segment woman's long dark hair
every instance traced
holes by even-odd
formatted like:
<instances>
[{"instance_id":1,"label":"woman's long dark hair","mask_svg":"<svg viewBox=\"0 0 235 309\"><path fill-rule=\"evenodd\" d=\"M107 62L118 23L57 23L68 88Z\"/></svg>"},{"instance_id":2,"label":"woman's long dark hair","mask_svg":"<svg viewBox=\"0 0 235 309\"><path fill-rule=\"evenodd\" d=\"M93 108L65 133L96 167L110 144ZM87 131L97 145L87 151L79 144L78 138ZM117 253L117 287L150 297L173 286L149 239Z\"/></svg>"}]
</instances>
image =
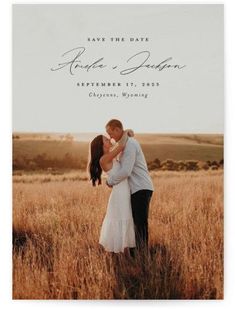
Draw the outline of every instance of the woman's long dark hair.
<instances>
[{"instance_id":1,"label":"woman's long dark hair","mask_svg":"<svg viewBox=\"0 0 235 309\"><path fill-rule=\"evenodd\" d=\"M101 183L101 178L102 170L99 161L100 159L103 155L103 135L98 135L97 137L93 139L90 145L90 159L88 165L88 171L90 175L90 180L92 180L92 185L95 186L96 186L96 182L98 181L98 185L102 184Z\"/></svg>"}]
</instances>

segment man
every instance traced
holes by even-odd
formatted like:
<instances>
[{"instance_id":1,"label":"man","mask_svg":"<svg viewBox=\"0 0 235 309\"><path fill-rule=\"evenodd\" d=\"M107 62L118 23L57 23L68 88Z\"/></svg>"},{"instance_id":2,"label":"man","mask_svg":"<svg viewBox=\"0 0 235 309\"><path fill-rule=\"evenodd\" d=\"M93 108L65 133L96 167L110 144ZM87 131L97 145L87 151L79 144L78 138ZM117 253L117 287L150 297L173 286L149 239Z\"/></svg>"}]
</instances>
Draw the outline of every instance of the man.
<instances>
[{"instance_id":1,"label":"man","mask_svg":"<svg viewBox=\"0 0 235 309\"><path fill-rule=\"evenodd\" d=\"M136 245L137 249L148 249L148 218L149 206L152 194L154 190L152 181L149 174L145 158L140 145L135 139L129 137L122 155L120 159L121 169L114 175L110 175L107 180L107 185L111 187L117 184L126 178L128 178L131 194L131 203L133 219L135 227ZM106 126L106 131L111 138L118 142L121 138L124 132L122 123L116 119L111 119ZM131 255L134 256L135 250L131 248L130 251Z\"/></svg>"}]
</instances>

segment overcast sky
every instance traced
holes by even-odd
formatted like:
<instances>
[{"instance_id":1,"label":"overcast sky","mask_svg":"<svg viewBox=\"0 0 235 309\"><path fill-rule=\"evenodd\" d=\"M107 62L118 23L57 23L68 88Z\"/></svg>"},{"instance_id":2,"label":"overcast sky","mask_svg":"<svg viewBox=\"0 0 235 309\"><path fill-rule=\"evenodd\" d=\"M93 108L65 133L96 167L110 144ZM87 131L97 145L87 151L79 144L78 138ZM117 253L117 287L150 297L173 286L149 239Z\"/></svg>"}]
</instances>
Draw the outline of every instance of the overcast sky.
<instances>
[{"instance_id":1,"label":"overcast sky","mask_svg":"<svg viewBox=\"0 0 235 309\"><path fill-rule=\"evenodd\" d=\"M103 131L108 119L119 118L126 127L132 128L137 132L170 133L223 133L224 119L223 68L223 5L14 5L13 14L13 131L34 132L96 132ZM121 75L120 71L144 60L145 53L128 62L129 57L147 50L151 54L145 64L158 64L171 56L170 64L186 65L181 69L168 68L161 71L156 69L140 68L131 74ZM59 63L70 60L75 56L78 47L85 47L85 52L78 58L84 66L101 58L106 67L87 70L77 68L71 76L68 67L52 72L51 68L58 68ZM122 87L82 87L76 85L83 82L108 82L121 83ZM89 97L89 93L102 94L116 93L119 97L105 98ZM123 92L144 95L148 94L146 99L142 96L128 99L121 96ZM141 38L148 38L147 42L130 42L128 38ZM101 38L105 38L104 42L89 42L88 38ZM112 37L124 38L124 42L111 42ZM155 83L154 87L143 87L142 83ZM126 87L126 82L133 83L137 87ZM61 55L75 49L63 56Z\"/></svg>"}]
</instances>

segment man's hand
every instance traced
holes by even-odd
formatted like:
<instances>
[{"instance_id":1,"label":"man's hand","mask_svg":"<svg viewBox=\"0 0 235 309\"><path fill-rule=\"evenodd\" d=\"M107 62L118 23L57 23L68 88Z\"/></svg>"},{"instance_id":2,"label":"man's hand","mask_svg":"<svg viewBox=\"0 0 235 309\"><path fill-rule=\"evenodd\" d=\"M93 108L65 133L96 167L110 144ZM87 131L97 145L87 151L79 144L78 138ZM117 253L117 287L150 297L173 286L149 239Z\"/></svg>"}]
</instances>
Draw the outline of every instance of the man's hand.
<instances>
[{"instance_id":1,"label":"man's hand","mask_svg":"<svg viewBox=\"0 0 235 309\"><path fill-rule=\"evenodd\" d=\"M106 185L110 188L114 187L111 185L110 186L107 180L106 181Z\"/></svg>"}]
</instances>

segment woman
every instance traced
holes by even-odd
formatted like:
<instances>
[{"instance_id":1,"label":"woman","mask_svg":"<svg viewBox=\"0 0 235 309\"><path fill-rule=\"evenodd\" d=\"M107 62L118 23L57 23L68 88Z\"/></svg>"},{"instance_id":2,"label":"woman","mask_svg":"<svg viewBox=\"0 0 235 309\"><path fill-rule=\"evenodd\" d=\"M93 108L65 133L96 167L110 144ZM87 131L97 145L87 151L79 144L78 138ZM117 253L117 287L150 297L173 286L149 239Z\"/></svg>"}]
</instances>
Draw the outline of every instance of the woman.
<instances>
[{"instance_id":1,"label":"woman","mask_svg":"<svg viewBox=\"0 0 235 309\"><path fill-rule=\"evenodd\" d=\"M128 247L136 247L134 225L131 207L130 190L127 178L126 179L113 187L109 199L106 214L102 224L99 242L104 248L106 251L118 253L119 252L124 252L124 249ZM132 130L126 130L118 143L117 147L113 148L109 139L102 135L97 136L90 144L90 157L89 168L90 176L93 186L101 184L101 177L102 171L106 172L109 175L116 172L120 168L120 164L117 158L118 155L124 150L128 137L134 135Z\"/></svg>"}]
</instances>

